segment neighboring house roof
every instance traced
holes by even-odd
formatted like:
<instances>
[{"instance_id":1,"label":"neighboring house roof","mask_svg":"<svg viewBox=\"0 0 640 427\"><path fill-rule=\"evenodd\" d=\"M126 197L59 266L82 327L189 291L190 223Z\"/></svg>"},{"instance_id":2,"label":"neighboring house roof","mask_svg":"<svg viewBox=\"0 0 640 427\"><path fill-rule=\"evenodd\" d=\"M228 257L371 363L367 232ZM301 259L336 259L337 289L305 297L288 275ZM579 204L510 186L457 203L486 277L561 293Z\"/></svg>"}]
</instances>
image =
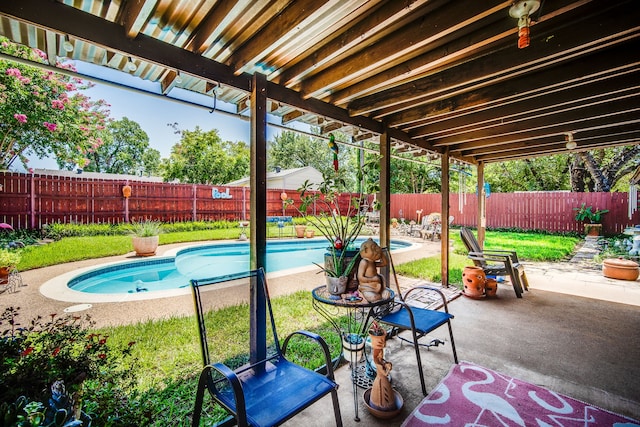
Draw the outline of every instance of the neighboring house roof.
<instances>
[{"instance_id":1,"label":"neighboring house roof","mask_svg":"<svg viewBox=\"0 0 640 427\"><path fill-rule=\"evenodd\" d=\"M89 172L81 170L72 171L64 170L38 169L34 169L33 173L37 175L59 176L72 177L95 179L112 180L126 180L133 181L156 182L163 182L162 177L133 175L127 174L117 174L94 172Z\"/></svg>"},{"instance_id":2,"label":"neighboring house roof","mask_svg":"<svg viewBox=\"0 0 640 427\"><path fill-rule=\"evenodd\" d=\"M290 190L296 190L307 180L314 184L318 184L323 181L322 173L316 169L310 166L291 169L279 169L275 171L267 173L267 188L274 188ZM249 186L249 177L244 178L227 183L226 186L236 186L245 187Z\"/></svg>"}]
</instances>

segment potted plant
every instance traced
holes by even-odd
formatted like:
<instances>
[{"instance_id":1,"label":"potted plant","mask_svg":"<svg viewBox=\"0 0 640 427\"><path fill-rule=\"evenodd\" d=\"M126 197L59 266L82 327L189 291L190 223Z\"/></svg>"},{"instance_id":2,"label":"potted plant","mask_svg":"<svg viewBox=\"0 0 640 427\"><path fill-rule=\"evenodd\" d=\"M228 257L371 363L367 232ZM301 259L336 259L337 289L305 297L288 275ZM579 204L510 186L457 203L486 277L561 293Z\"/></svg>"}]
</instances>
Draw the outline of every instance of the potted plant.
<instances>
[{"instance_id":1,"label":"potted plant","mask_svg":"<svg viewBox=\"0 0 640 427\"><path fill-rule=\"evenodd\" d=\"M299 238L303 238L305 237L306 225L302 224L296 224L294 227L296 233L296 237Z\"/></svg>"},{"instance_id":2,"label":"potted plant","mask_svg":"<svg viewBox=\"0 0 640 427\"><path fill-rule=\"evenodd\" d=\"M21 259L20 253L18 252L6 249L0 249L0 284L4 284L8 282L8 277L10 273L17 265Z\"/></svg>"},{"instance_id":3,"label":"potted plant","mask_svg":"<svg viewBox=\"0 0 640 427\"><path fill-rule=\"evenodd\" d=\"M131 231L133 236L132 243L137 256L150 256L155 255L159 242L159 235L161 232L161 222L153 220L145 220L138 222L132 222Z\"/></svg>"},{"instance_id":4,"label":"potted plant","mask_svg":"<svg viewBox=\"0 0 640 427\"><path fill-rule=\"evenodd\" d=\"M293 206L301 216L321 234L326 238L329 244L325 258L324 266L319 266L328 278L345 278L349 289L357 289L357 283L353 277L354 258L358 256L358 249L354 245L354 241L359 235L365 223L367 202L367 194L362 185L359 193L347 193L345 178L340 171L330 174L324 174L322 182L316 186L318 190L314 190L314 184L307 181L297 190L300 197L300 205L296 206L291 198L284 200L285 206ZM357 172L357 179L361 180L368 166L366 165ZM318 215L311 215L306 212L313 205L315 211L319 211ZM334 289L341 285L326 283ZM370 189L372 193L376 189Z\"/></svg>"},{"instance_id":5,"label":"potted plant","mask_svg":"<svg viewBox=\"0 0 640 427\"><path fill-rule=\"evenodd\" d=\"M585 234L589 236L597 236L601 234L602 223L600 223L603 215L610 211L606 209L601 210L595 209L590 206L586 206L586 203L582 203L580 207L576 208L572 208L576 211L575 219L578 221L585 222L584 226L585 228Z\"/></svg>"}]
</instances>

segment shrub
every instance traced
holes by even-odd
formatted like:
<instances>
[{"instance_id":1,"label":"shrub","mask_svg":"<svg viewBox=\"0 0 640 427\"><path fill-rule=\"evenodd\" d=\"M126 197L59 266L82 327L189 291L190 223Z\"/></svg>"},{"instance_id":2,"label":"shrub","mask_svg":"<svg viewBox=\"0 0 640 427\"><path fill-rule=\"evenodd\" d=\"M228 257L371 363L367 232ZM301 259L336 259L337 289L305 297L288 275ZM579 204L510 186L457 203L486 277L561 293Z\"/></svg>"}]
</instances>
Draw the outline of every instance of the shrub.
<instances>
[{"instance_id":1,"label":"shrub","mask_svg":"<svg viewBox=\"0 0 640 427\"><path fill-rule=\"evenodd\" d=\"M21 417L25 418L45 416L42 421L51 419L56 410L80 402L93 410L96 420L110 418L116 406L126 411L127 396L123 394L135 384L136 361L131 355L132 341L122 348L114 348L109 345L107 335L91 333L87 327L94 325L89 316L58 316L52 313L48 322L37 316L24 327L18 322L19 308L9 307L0 316L0 326L5 327L0 333L0 402L2 409L0 416L5 417L12 413L17 420ZM104 391L109 390L108 401Z\"/></svg>"}]
</instances>

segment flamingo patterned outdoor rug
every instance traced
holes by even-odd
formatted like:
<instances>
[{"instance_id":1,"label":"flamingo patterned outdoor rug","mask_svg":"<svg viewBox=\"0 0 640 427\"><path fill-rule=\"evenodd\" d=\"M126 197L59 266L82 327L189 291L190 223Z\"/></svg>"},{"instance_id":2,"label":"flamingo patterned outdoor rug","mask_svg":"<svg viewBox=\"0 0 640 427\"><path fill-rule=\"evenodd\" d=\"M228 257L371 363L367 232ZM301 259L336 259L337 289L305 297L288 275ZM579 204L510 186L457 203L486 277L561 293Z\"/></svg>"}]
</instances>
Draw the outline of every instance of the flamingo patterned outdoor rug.
<instances>
[{"instance_id":1,"label":"flamingo patterned outdoor rug","mask_svg":"<svg viewBox=\"0 0 640 427\"><path fill-rule=\"evenodd\" d=\"M472 427L489 426L522 426L553 427L584 426L640 426L639 422L579 401L543 388L468 362L462 362L453 366L445 378L418 406L403 423L401 427L432 426L465 426Z\"/></svg>"}]
</instances>

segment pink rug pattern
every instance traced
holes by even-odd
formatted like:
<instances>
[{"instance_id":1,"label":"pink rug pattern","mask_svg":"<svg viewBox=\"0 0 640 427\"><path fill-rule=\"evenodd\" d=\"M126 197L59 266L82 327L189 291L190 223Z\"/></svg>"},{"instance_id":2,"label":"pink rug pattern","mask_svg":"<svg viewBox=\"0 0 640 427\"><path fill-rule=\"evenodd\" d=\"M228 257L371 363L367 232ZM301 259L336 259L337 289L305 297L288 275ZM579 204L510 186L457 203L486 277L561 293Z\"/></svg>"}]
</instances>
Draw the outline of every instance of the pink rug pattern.
<instances>
[{"instance_id":1,"label":"pink rug pattern","mask_svg":"<svg viewBox=\"0 0 640 427\"><path fill-rule=\"evenodd\" d=\"M640 426L640 422L599 408L549 390L467 362L462 362L453 366L445 378L418 406L403 423L401 427L435 426L476 427L511 426L564 427L583 427L604 426L619 427Z\"/></svg>"}]
</instances>

